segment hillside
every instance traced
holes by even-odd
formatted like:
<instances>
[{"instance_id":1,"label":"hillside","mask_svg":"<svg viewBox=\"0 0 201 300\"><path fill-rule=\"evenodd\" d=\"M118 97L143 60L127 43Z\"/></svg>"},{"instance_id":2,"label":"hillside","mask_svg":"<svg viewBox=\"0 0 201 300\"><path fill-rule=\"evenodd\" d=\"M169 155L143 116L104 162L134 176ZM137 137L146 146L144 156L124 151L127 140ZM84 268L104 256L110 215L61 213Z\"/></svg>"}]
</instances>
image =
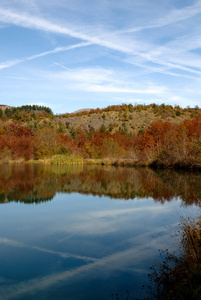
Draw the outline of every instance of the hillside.
<instances>
[{"instance_id":1,"label":"hillside","mask_svg":"<svg viewBox=\"0 0 201 300\"><path fill-rule=\"evenodd\" d=\"M4 104L0 104L0 109L2 109L4 111L6 108L11 109L12 107L13 106L9 106Z\"/></svg>"},{"instance_id":2,"label":"hillside","mask_svg":"<svg viewBox=\"0 0 201 300\"><path fill-rule=\"evenodd\" d=\"M182 109L179 105L174 107L167 105L126 105L122 105L110 106L103 109L82 110L71 114L54 115L49 107L37 106L38 105L7 108L0 111L0 162L7 162L11 160L49 159L55 155L60 155L52 160L48 160L48 163L67 163L76 161L81 162L80 157L84 158L89 164L89 159L95 159L95 163L131 165L150 165L170 167L195 168L201 169L201 111L198 107ZM72 155L71 159L68 155Z\"/></svg>"},{"instance_id":3,"label":"hillside","mask_svg":"<svg viewBox=\"0 0 201 300\"><path fill-rule=\"evenodd\" d=\"M112 133L120 131L128 133L135 134L142 131L150 126L153 121L162 120L171 122L176 123L180 123L187 119L191 119L197 115L201 113L201 111L199 108L195 109L191 108L183 109L178 106L172 107L173 106L163 105L163 104L159 106L154 104L145 106L146 105L138 105L134 106L130 104L131 105L110 106L104 109L99 109L87 111L76 112L72 114L67 114L59 115L56 119L58 124L62 124L63 130L70 134L71 128L85 130L83 129L89 130L91 127L97 130L103 126ZM69 130L65 130L65 128Z\"/></svg>"},{"instance_id":4,"label":"hillside","mask_svg":"<svg viewBox=\"0 0 201 300\"><path fill-rule=\"evenodd\" d=\"M77 130L98 130L101 128L112 133L121 132L132 134L136 134L141 132L145 129L150 127L153 121L161 120L173 123L180 123L187 119L191 119L201 113L201 109L197 108L189 108L183 109L178 106L173 107L169 105L158 105L154 104L148 105L128 105L124 104L122 105L116 105L101 109L81 109L73 113L69 113L57 115L53 115L52 111L46 107L34 105L35 106L10 107L5 105L1 107L4 111L4 117L2 116L4 122L19 121L30 128L35 132L39 129L46 126L50 126L59 132L70 135Z\"/></svg>"}]
</instances>

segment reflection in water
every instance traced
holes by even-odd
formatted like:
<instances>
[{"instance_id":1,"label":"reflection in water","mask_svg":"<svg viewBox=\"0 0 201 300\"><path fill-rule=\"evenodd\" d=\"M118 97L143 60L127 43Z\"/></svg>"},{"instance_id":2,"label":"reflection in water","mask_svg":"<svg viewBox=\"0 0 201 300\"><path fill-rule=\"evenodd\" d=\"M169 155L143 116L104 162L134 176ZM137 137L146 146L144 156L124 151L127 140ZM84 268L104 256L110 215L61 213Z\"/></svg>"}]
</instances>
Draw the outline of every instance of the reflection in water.
<instances>
[{"instance_id":1,"label":"reflection in water","mask_svg":"<svg viewBox=\"0 0 201 300\"><path fill-rule=\"evenodd\" d=\"M201 194L200 183L201 175L197 173L189 173L169 171L154 171L150 169L119 168L100 166L57 166L23 165L15 166L7 165L0 168L0 291L1 299L6 300L55 300L94 300L111 299L111 293L125 293L128 289L132 294L131 298L143 299L141 287L147 283L147 275L154 259L158 259L158 249L162 246L175 248L170 234L165 228L170 225L175 230L178 222L177 213L182 211L187 217L198 213L197 205Z\"/></svg>"},{"instance_id":2,"label":"reflection in water","mask_svg":"<svg viewBox=\"0 0 201 300\"><path fill-rule=\"evenodd\" d=\"M71 166L63 166L49 165L45 166L39 165L7 165L0 168L0 203L12 201L19 201L27 203L38 203L50 200L54 197L57 192L69 193L76 192L83 194L89 194L102 196L103 195L119 199L129 199L151 197L156 201L163 203L171 200L176 197L180 197L186 204L190 204L194 203L199 204L201 196L201 189L200 185L201 179L201 173L179 172L171 170L161 170L155 171L145 168L138 169L125 167L121 168L97 166L85 166L81 165Z\"/></svg>"}]
</instances>

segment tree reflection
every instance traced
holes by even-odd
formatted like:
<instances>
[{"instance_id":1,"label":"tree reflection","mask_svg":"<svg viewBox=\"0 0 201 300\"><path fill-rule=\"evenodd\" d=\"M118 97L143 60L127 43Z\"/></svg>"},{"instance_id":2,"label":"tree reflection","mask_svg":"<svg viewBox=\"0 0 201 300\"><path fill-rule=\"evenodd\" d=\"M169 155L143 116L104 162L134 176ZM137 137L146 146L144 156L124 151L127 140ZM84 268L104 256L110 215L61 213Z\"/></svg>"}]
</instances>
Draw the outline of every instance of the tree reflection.
<instances>
[{"instance_id":1,"label":"tree reflection","mask_svg":"<svg viewBox=\"0 0 201 300\"><path fill-rule=\"evenodd\" d=\"M83 194L89 194L101 196L106 196L117 199L138 199L151 197L156 201L163 203L166 201L170 201L178 197L182 199L184 204L200 204L201 194L201 189L200 185L201 177L201 173L180 172L171 170L160 170L156 171L146 168L134 168L103 166L63 165L62 166L54 165L5 165L0 168L0 203L14 201L18 201L26 203L38 203L50 200L54 197L57 192L69 193L76 192Z\"/></svg>"}]
</instances>

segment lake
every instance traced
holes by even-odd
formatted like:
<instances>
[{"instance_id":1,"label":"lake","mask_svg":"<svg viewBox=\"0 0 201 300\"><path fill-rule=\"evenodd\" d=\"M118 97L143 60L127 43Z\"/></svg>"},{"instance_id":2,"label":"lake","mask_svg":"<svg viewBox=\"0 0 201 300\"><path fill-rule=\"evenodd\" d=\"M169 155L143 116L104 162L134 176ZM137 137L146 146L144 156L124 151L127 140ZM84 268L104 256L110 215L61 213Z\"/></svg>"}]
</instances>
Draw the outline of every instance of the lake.
<instances>
[{"instance_id":1,"label":"lake","mask_svg":"<svg viewBox=\"0 0 201 300\"><path fill-rule=\"evenodd\" d=\"M144 168L109 167L103 166L75 166L5 165L0 167L0 294L2 300L13 299L59 299L117 299L111 295L122 294L122 299L126 299L128 290L130 295L129 299L143 299L149 291L145 288L149 284L148 275L151 267L155 261L160 260L159 249L177 250L177 241L173 235L177 229L181 217L196 217L200 213L199 204L201 197L201 173L179 172L168 170L155 171Z\"/></svg>"}]
</instances>

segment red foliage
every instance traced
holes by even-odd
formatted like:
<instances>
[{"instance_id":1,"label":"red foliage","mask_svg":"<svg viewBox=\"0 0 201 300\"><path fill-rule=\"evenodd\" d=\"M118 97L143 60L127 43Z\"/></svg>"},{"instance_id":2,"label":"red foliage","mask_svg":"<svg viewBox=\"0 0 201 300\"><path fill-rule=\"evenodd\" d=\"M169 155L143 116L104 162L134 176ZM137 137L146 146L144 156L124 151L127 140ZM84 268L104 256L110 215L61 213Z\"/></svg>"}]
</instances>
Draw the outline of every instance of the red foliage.
<instances>
[{"instance_id":1,"label":"red foliage","mask_svg":"<svg viewBox=\"0 0 201 300\"><path fill-rule=\"evenodd\" d=\"M22 126L20 123L16 122L10 124L6 126L5 131L0 137L0 151L3 151L4 147L10 150L13 158L16 159L23 158L27 160L32 158L33 154L33 133L31 129L25 126Z\"/></svg>"},{"instance_id":2,"label":"red foliage","mask_svg":"<svg viewBox=\"0 0 201 300\"><path fill-rule=\"evenodd\" d=\"M161 120L153 122L150 128L146 129L141 133L134 137L130 137L120 131L112 134L103 125L101 129L95 130L90 127L89 131L85 130L75 130L75 134L71 137L62 133L58 133L54 132L54 140L56 144L55 152L60 151L59 153L74 153L79 154L85 157L99 158L105 155L126 155L126 153L136 152L141 153L144 157L148 156L154 159L158 158L161 162L166 160L166 164L185 162L187 164L199 163L199 159L201 150L201 115L191 120L186 120L180 124L165 122ZM36 145L36 137L46 129L42 129L34 135L31 129L23 125L19 122L14 122L8 125L1 124L0 129L0 155L6 147L15 159L22 157L28 159L33 158L33 140ZM107 110L121 110L129 106L123 106L108 107ZM46 143L49 137L50 139L50 134L44 132L43 139ZM97 113L103 112L103 110L98 109L90 112ZM48 144L46 149L50 149L52 146Z\"/></svg>"},{"instance_id":3,"label":"red foliage","mask_svg":"<svg viewBox=\"0 0 201 300\"><path fill-rule=\"evenodd\" d=\"M189 139L198 138L201 136L201 115L198 115L197 117L192 120L185 120L182 125L184 126L186 132Z\"/></svg>"},{"instance_id":4,"label":"red foliage","mask_svg":"<svg viewBox=\"0 0 201 300\"><path fill-rule=\"evenodd\" d=\"M23 158L26 160L31 159L33 155L33 141L32 137L26 136L17 137L17 136L6 134L4 134L0 136L0 151L2 151L6 148L10 150L13 158L16 159Z\"/></svg>"},{"instance_id":5,"label":"red foliage","mask_svg":"<svg viewBox=\"0 0 201 300\"><path fill-rule=\"evenodd\" d=\"M23 137L21 136L28 137L32 137L33 135L33 131L29 128L25 126L21 125L21 123L19 122L15 122L13 123L12 123L6 126L6 130L9 135L19 137Z\"/></svg>"},{"instance_id":6,"label":"red foliage","mask_svg":"<svg viewBox=\"0 0 201 300\"><path fill-rule=\"evenodd\" d=\"M135 144L137 149L140 151L146 151L154 148L156 144L154 138L154 136L147 130L146 130L142 133L144 134L139 134L135 140Z\"/></svg>"},{"instance_id":7,"label":"red foliage","mask_svg":"<svg viewBox=\"0 0 201 300\"><path fill-rule=\"evenodd\" d=\"M68 151L70 152L68 153L74 153L79 154L79 152L80 152L77 144L75 140L71 137L62 133L58 134L59 143L60 147L64 148Z\"/></svg>"}]
</instances>

